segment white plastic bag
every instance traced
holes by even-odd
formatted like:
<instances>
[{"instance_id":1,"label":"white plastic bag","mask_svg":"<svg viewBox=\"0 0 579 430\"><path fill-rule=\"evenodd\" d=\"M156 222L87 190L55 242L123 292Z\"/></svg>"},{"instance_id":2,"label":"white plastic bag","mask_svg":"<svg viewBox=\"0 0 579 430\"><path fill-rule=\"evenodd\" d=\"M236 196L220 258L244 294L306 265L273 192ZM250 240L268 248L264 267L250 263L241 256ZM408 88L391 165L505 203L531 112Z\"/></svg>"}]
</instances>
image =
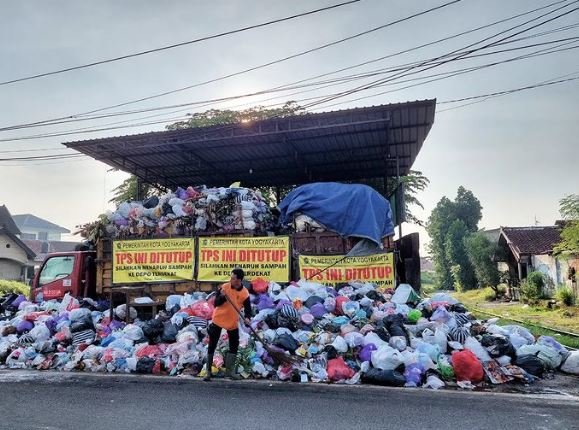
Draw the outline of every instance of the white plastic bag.
<instances>
[{"instance_id":1,"label":"white plastic bag","mask_svg":"<svg viewBox=\"0 0 579 430\"><path fill-rule=\"evenodd\" d=\"M343 337L339 336L338 335L334 341L333 341L332 345L336 350L337 352L342 353L346 353L348 350L348 345L346 341Z\"/></svg>"},{"instance_id":2,"label":"white plastic bag","mask_svg":"<svg viewBox=\"0 0 579 430\"><path fill-rule=\"evenodd\" d=\"M579 351L574 351L569 354L567 358L561 367L561 371L575 375L579 375Z\"/></svg>"},{"instance_id":3,"label":"white plastic bag","mask_svg":"<svg viewBox=\"0 0 579 430\"><path fill-rule=\"evenodd\" d=\"M434 375L430 375L432 376L428 376L426 383L424 386L426 388L431 388L436 390L444 387L445 383L436 376Z\"/></svg>"},{"instance_id":4,"label":"white plastic bag","mask_svg":"<svg viewBox=\"0 0 579 430\"><path fill-rule=\"evenodd\" d=\"M404 358L400 352L388 346L381 346L377 350L372 352L371 359L373 367L383 370L394 370L404 362Z\"/></svg>"},{"instance_id":5,"label":"white plastic bag","mask_svg":"<svg viewBox=\"0 0 579 430\"><path fill-rule=\"evenodd\" d=\"M140 327L133 324L128 324L123 330L123 337L129 340L133 341L137 341L143 338L144 336L142 329Z\"/></svg>"},{"instance_id":6,"label":"white plastic bag","mask_svg":"<svg viewBox=\"0 0 579 430\"><path fill-rule=\"evenodd\" d=\"M403 336L394 336L390 338L389 342L389 346L396 349L401 352L405 350L407 347L407 342L405 337Z\"/></svg>"},{"instance_id":7,"label":"white plastic bag","mask_svg":"<svg viewBox=\"0 0 579 430\"><path fill-rule=\"evenodd\" d=\"M487 350L473 337L468 337L464 343L464 347L474 353L479 360L484 363L490 361L491 358Z\"/></svg>"},{"instance_id":8,"label":"white plastic bag","mask_svg":"<svg viewBox=\"0 0 579 430\"><path fill-rule=\"evenodd\" d=\"M420 300L419 296L409 284L400 284L396 289L391 299L391 301L397 304L404 304L409 303L416 302Z\"/></svg>"},{"instance_id":9,"label":"white plastic bag","mask_svg":"<svg viewBox=\"0 0 579 430\"><path fill-rule=\"evenodd\" d=\"M441 328L439 326L435 331L434 337L434 341L436 345L438 345L442 354L446 354L448 348L447 339L447 335L445 331Z\"/></svg>"}]
</instances>

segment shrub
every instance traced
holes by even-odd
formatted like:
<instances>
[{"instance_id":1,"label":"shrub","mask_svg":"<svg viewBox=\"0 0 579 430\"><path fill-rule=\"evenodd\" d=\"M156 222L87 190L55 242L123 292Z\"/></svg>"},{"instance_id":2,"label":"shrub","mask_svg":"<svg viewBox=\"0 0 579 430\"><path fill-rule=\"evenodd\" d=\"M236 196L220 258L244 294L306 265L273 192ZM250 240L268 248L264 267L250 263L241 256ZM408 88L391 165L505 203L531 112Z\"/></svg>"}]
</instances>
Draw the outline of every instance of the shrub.
<instances>
[{"instance_id":1,"label":"shrub","mask_svg":"<svg viewBox=\"0 0 579 430\"><path fill-rule=\"evenodd\" d=\"M545 285L545 279L543 274L539 272L530 272L527 277L521 284L521 294L525 300L525 301L530 302L536 301L542 298L543 294L543 290Z\"/></svg>"},{"instance_id":2,"label":"shrub","mask_svg":"<svg viewBox=\"0 0 579 430\"><path fill-rule=\"evenodd\" d=\"M0 280L0 296L8 293L12 293L23 294L28 296L30 291L30 287L23 283L15 281L4 280Z\"/></svg>"},{"instance_id":3,"label":"shrub","mask_svg":"<svg viewBox=\"0 0 579 430\"><path fill-rule=\"evenodd\" d=\"M486 301L494 301L497 297L496 291L489 287L482 289L483 295L483 299Z\"/></svg>"},{"instance_id":4,"label":"shrub","mask_svg":"<svg viewBox=\"0 0 579 430\"><path fill-rule=\"evenodd\" d=\"M573 306L575 303L575 298L574 293L572 289L564 286L562 286L558 288L556 295L557 299L562 302L567 306Z\"/></svg>"}]
</instances>

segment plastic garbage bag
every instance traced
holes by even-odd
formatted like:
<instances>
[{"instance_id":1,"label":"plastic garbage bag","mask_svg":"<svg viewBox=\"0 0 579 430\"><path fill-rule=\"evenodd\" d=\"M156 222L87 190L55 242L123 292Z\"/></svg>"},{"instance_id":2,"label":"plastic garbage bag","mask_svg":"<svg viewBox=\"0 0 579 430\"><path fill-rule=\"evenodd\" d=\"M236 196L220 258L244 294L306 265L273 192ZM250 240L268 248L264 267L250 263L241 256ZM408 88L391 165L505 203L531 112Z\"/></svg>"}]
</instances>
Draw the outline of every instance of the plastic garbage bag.
<instances>
[{"instance_id":1,"label":"plastic garbage bag","mask_svg":"<svg viewBox=\"0 0 579 430\"><path fill-rule=\"evenodd\" d=\"M519 355L516 359L515 364L531 375L538 377L542 377L545 370L545 365L541 359L534 355Z\"/></svg>"},{"instance_id":2,"label":"plastic garbage bag","mask_svg":"<svg viewBox=\"0 0 579 430\"><path fill-rule=\"evenodd\" d=\"M372 353L378 349L374 344L370 343L363 346L358 355L361 362L367 362L371 361L372 355Z\"/></svg>"},{"instance_id":3,"label":"plastic garbage bag","mask_svg":"<svg viewBox=\"0 0 579 430\"><path fill-rule=\"evenodd\" d=\"M550 336L543 336L545 335L541 336L537 339L537 344L547 346L554 349L559 352L563 359L565 359L569 353L569 351L552 337Z\"/></svg>"},{"instance_id":4,"label":"plastic garbage bag","mask_svg":"<svg viewBox=\"0 0 579 430\"><path fill-rule=\"evenodd\" d=\"M384 370L385 369L396 369L399 365L403 363L403 356L399 351L392 348L388 346L381 346L377 350L373 352L371 356L371 360L373 367Z\"/></svg>"},{"instance_id":5,"label":"plastic garbage bag","mask_svg":"<svg viewBox=\"0 0 579 430\"><path fill-rule=\"evenodd\" d=\"M557 369L562 363L562 358L558 351L548 346L537 344L533 345L525 345L520 348L516 351L517 356L529 355L533 355L539 358L543 363L546 369L553 370ZM517 363L520 367L524 366L520 366L517 361Z\"/></svg>"},{"instance_id":6,"label":"plastic garbage bag","mask_svg":"<svg viewBox=\"0 0 579 430\"><path fill-rule=\"evenodd\" d=\"M407 342L405 337L403 336L394 336L389 339L389 346L402 352L403 351L407 348Z\"/></svg>"},{"instance_id":7,"label":"plastic garbage bag","mask_svg":"<svg viewBox=\"0 0 579 430\"><path fill-rule=\"evenodd\" d=\"M41 342L49 340L51 338L51 334L50 331L46 325L42 324L38 325L36 325L29 333L37 342Z\"/></svg>"},{"instance_id":8,"label":"plastic garbage bag","mask_svg":"<svg viewBox=\"0 0 579 430\"><path fill-rule=\"evenodd\" d=\"M397 304L417 303L420 301L420 297L412 287L408 284L400 284L396 289L391 299L391 301Z\"/></svg>"},{"instance_id":9,"label":"plastic garbage bag","mask_svg":"<svg viewBox=\"0 0 579 430\"><path fill-rule=\"evenodd\" d=\"M328 361L327 371L328 377L331 381L335 382L350 379L355 375L355 371L348 366L342 357L337 357L337 358L329 360Z\"/></svg>"},{"instance_id":10,"label":"plastic garbage bag","mask_svg":"<svg viewBox=\"0 0 579 430\"><path fill-rule=\"evenodd\" d=\"M430 319L431 321L435 321L441 323L447 323L452 317L452 316L448 310L443 306L439 306L434 312Z\"/></svg>"},{"instance_id":11,"label":"plastic garbage bag","mask_svg":"<svg viewBox=\"0 0 579 430\"><path fill-rule=\"evenodd\" d=\"M124 320L126 319L126 304L124 304L117 306L114 310L115 315L116 315L119 319ZM138 315L136 309L132 307L130 307L130 319L132 320L136 319Z\"/></svg>"},{"instance_id":12,"label":"plastic garbage bag","mask_svg":"<svg viewBox=\"0 0 579 430\"><path fill-rule=\"evenodd\" d=\"M441 353L445 354L446 353L448 348L447 343L447 336L446 332L441 328L439 327L435 329L434 340L435 344L439 346Z\"/></svg>"},{"instance_id":13,"label":"plastic garbage bag","mask_svg":"<svg viewBox=\"0 0 579 430\"><path fill-rule=\"evenodd\" d=\"M361 379L363 383L385 386L403 387L406 382L404 375L394 370L390 369L386 370L382 370L374 368L371 368L366 372L362 375Z\"/></svg>"},{"instance_id":14,"label":"plastic garbage bag","mask_svg":"<svg viewBox=\"0 0 579 430\"><path fill-rule=\"evenodd\" d=\"M69 312L69 319L72 323L90 316L91 315L91 311L87 308L77 308Z\"/></svg>"},{"instance_id":15,"label":"plastic garbage bag","mask_svg":"<svg viewBox=\"0 0 579 430\"><path fill-rule=\"evenodd\" d=\"M172 310L176 305L180 310L180 304L183 297L184 296L178 295L168 295L166 299L166 304L165 308L168 310Z\"/></svg>"},{"instance_id":16,"label":"plastic garbage bag","mask_svg":"<svg viewBox=\"0 0 579 430\"><path fill-rule=\"evenodd\" d=\"M166 322L163 327L163 331L161 337L161 341L165 343L172 343L176 342L176 337L178 333L179 329L176 325L170 322Z\"/></svg>"},{"instance_id":17,"label":"plastic garbage bag","mask_svg":"<svg viewBox=\"0 0 579 430\"><path fill-rule=\"evenodd\" d=\"M420 318L422 317L422 313L421 311L417 309L414 309L409 312L408 311L407 318L408 322L413 323L413 324L417 323Z\"/></svg>"},{"instance_id":18,"label":"plastic garbage bag","mask_svg":"<svg viewBox=\"0 0 579 430\"><path fill-rule=\"evenodd\" d=\"M426 354L430 357L432 361L436 362L438 359L441 353L440 348L439 346L435 344L431 344L424 342L419 342L415 348L417 352Z\"/></svg>"},{"instance_id":19,"label":"plastic garbage bag","mask_svg":"<svg viewBox=\"0 0 579 430\"><path fill-rule=\"evenodd\" d=\"M334 311L336 315L343 315L344 313L344 304L345 304L351 300L347 297L343 296L340 296L335 299L336 304L335 307L335 311Z\"/></svg>"},{"instance_id":20,"label":"plastic garbage bag","mask_svg":"<svg viewBox=\"0 0 579 430\"><path fill-rule=\"evenodd\" d=\"M482 346L485 347L489 354L493 358L497 358L503 356L515 357L516 353L514 348L510 342L508 338L500 335L490 335L486 334L482 336L481 343Z\"/></svg>"},{"instance_id":21,"label":"plastic garbage bag","mask_svg":"<svg viewBox=\"0 0 579 430\"><path fill-rule=\"evenodd\" d=\"M357 332L350 332L345 335L344 338L348 345L352 349L356 347L362 346L364 342L364 337L361 333Z\"/></svg>"},{"instance_id":22,"label":"plastic garbage bag","mask_svg":"<svg viewBox=\"0 0 579 430\"><path fill-rule=\"evenodd\" d=\"M436 390L444 387L445 383L437 377L434 375L430 375L427 379L426 384L423 386L426 388L431 388Z\"/></svg>"},{"instance_id":23,"label":"plastic garbage bag","mask_svg":"<svg viewBox=\"0 0 579 430\"><path fill-rule=\"evenodd\" d=\"M535 338L529 330L524 327L517 325L506 325L501 328L508 332L509 336L515 335L524 338L529 345L534 344L535 342ZM511 338L511 343L515 344L512 338Z\"/></svg>"},{"instance_id":24,"label":"plastic garbage bag","mask_svg":"<svg viewBox=\"0 0 579 430\"><path fill-rule=\"evenodd\" d=\"M446 356L441 356L438 361L436 367L436 369L442 378L443 379L449 381L453 380L455 375L454 376L454 371L452 366L449 362Z\"/></svg>"},{"instance_id":25,"label":"plastic garbage bag","mask_svg":"<svg viewBox=\"0 0 579 430\"><path fill-rule=\"evenodd\" d=\"M185 310L188 314L192 316L196 316L202 318L206 320L210 320L212 318L214 307L209 303L205 300L199 300L192 304Z\"/></svg>"},{"instance_id":26,"label":"plastic garbage bag","mask_svg":"<svg viewBox=\"0 0 579 430\"><path fill-rule=\"evenodd\" d=\"M336 299L333 297L327 297L324 301L324 306L327 312L334 312L336 308Z\"/></svg>"},{"instance_id":27,"label":"plastic garbage bag","mask_svg":"<svg viewBox=\"0 0 579 430\"><path fill-rule=\"evenodd\" d=\"M360 303L356 301L348 301L344 303L343 302L342 307L343 313L347 316L351 318L353 318L355 315L360 309Z\"/></svg>"},{"instance_id":28,"label":"plastic garbage bag","mask_svg":"<svg viewBox=\"0 0 579 430\"><path fill-rule=\"evenodd\" d=\"M579 375L579 351L574 351L569 354L564 362L561 367L561 371L565 372L570 374Z\"/></svg>"},{"instance_id":29,"label":"plastic garbage bag","mask_svg":"<svg viewBox=\"0 0 579 430\"><path fill-rule=\"evenodd\" d=\"M277 336L274 344L279 347L291 352L291 353L295 353L295 350L298 349L299 345L297 341L294 337L289 334L283 334Z\"/></svg>"},{"instance_id":30,"label":"plastic garbage bag","mask_svg":"<svg viewBox=\"0 0 579 430\"><path fill-rule=\"evenodd\" d=\"M405 386L410 387L417 387L421 383L424 370L418 363L413 363L405 366L404 375L405 381Z\"/></svg>"},{"instance_id":31,"label":"plastic garbage bag","mask_svg":"<svg viewBox=\"0 0 579 430\"><path fill-rule=\"evenodd\" d=\"M323 304L319 303L315 303L310 309L310 312L314 317L315 318L319 319L323 317L326 313L326 309Z\"/></svg>"},{"instance_id":32,"label":"plastic garbage bag","mask_svg":"<svg viewBox=\"0 0 579 430\"><path fill-rule=\"evenodd\" d=\"M263 294L267 293L269 286L269 282L266 280L262 278L256 278L251 281L251 285L254 293L257 294Z\"/></svg>"},{"instance_id":33,"label":"plastic garbage bag","mask_svg":"<svg viewBox=\"0 0 579 430\"><path fill-rule=\"evenodd\" d=\"M348 350L348 345L344 338L340 336L337 336L331 345L335 348L337 352L342 353L346 353Z\"/></svg>"},{"instance_id":34,"label":"plastic garbage bag","mask_svg":"<svg viewBox=\"0 0 579 430\"><path fill-rule=\"evenodd\" d=\"M452 364L454 372L458 381L469 381L474 383L481 382L484 378L484 371L481 363L475 354L469 350L462 351L456 351L452 353Z\"/></svg>"},{"instance_id":35,"label":"plastic garbage bag","mask_svg":"<svg viewBox=\"0 0 579 430\"><path fill-rule=\"evenodd\" d=\"M140 327L133 324L128 324L123 330L123 336L127 339L133 341L138 341L144 337L143 331Z\"/></svg>"},{"instance_id":36,"label":"plastic garbage bag","mask_svg":"<svg viewBox=\"0 0 579 430\"><path fill-rule=\"evenodd\" d=\"M373 332L368 332L364 337L364 341L363 345L365 346L369 344L372 344L378 347L382 346L383 345L388 345L387 342L383 341L377 334Z\"/></svg>"},{"instance_id":37,"label":"plastic garbage bag","mask_svg":"<svg viewBox=\"0 0 579 430\"><path fill-rule=\"evenodd\" d=\"M490 356L486 349L473 337L468 337L464 344L465 349L470 351L474 353L477 358L482 362L486 362L491 360Z\"/></svg>"}]
</instances>

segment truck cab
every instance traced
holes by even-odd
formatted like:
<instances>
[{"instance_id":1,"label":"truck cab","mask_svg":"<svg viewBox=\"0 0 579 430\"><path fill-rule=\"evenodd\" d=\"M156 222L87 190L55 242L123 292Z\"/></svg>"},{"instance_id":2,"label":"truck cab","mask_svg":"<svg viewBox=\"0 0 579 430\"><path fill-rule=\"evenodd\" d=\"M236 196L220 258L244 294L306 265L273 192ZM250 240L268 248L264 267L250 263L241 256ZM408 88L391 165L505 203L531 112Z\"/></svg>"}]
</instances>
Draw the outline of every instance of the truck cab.
<instances>
[{"instance_id":1,"label":"truck cab","mask_svg":"<svg viewBox=\"0 0 579 430\"><path fill-rule=\"evenodd\" d=\"M40 302L44 300L61 299L67 293L77 297L92 297L96 294L95 285L95 261L96 253L93 251L75 251L71 252L55 253L48 255L35 275L31 289L31 300L35 302Z\"/></svg>"}]
</instances>

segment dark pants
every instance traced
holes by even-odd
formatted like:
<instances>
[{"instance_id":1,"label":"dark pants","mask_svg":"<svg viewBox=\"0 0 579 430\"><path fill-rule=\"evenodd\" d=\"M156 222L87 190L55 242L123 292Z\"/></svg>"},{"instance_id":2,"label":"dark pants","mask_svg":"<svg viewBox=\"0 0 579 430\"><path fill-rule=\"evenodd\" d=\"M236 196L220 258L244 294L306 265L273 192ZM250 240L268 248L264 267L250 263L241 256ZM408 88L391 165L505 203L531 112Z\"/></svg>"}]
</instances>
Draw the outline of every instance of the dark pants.
<instances>
[{"instance_id":1,"label":"dark pants","mask_svg":"<svg viewBox=\"0 0 579 430\"><path fill-rule=\"evenodd\" d=\"M222 328L212 322L208 328L209 343L208 348L208 354L214 354L216 348L221 334ZM239 345L239 329L233 330L227 330L228 335L229 339L229 352L233 354L237 354Z\"/></svg>"}]
</instances>

